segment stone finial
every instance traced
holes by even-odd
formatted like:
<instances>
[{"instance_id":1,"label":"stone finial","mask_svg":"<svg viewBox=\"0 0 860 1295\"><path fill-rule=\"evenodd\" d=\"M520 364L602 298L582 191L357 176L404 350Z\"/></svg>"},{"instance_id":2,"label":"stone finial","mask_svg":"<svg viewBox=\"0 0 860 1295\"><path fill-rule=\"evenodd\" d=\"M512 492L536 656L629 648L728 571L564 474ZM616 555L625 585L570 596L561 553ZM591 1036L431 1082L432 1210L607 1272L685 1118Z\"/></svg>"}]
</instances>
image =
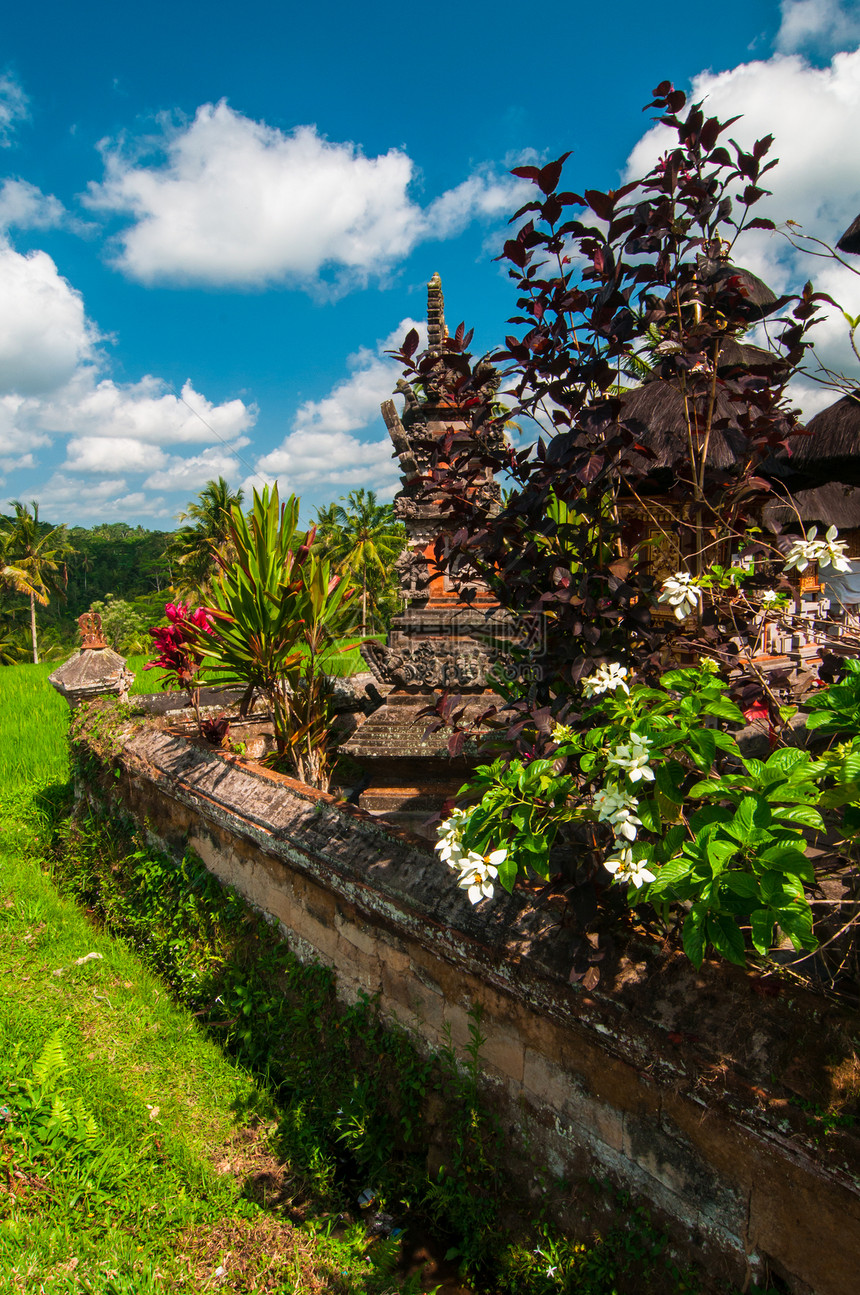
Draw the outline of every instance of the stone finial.
<instances>
[{"instance_id":1,"label":"stone finial","mask_svg":"<svg viewBox=\"0 0 860 1295\"><path fill-rule=\"evenodd\" d=\"M428 284L428 302L427 313L428 335L428 349L441 348L448 336L444 313L444 299L440 274L435 272Z\"/></svg>"},{"instance_id":2,"label":"stone finial","mask_svg":"<svg viewBox=\"0 0 860 1295\"><path fill-rule=\"evenodd\" d=\"M102 634L101 616L97 613L87 612L78 617L78 622L82 643L82 648L89 649L104 649L108 645Z\"/></svg>"}]
</instances>

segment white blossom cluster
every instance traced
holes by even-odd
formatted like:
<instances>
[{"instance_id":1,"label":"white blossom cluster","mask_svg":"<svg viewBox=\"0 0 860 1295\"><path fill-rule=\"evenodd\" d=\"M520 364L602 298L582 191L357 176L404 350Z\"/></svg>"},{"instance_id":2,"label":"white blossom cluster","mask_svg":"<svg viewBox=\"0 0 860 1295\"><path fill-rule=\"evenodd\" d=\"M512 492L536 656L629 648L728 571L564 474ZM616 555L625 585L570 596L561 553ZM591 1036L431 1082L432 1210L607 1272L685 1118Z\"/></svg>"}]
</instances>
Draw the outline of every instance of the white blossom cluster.
<instances>
[{"instance_id":1,"label":"white blossom cluster","mask_svg":"<svg viewBox=\"0 0 860 1295\"><path fill-rule=\"evenodd\" d=\"M610 783L595 794L593 802L599 822L607 822L612 829L615 839L615 851L606 858L604 865L617 883L634 885L637 889L655 880L655 874L648 869L644 860L634 858L632 847L642 823L636 812L639 803L632 793L618 783ZM651 741L646 737L632 733L629 743L617 745L609 754L606 762L633 783L653 781L655 777L649 763Z\"/></svg>"},{"instance_id":2,"label":"white blossom cluster","mask_svg":"<svg viewBox=\"0 0 860 1295\"><path fill-rule=\"evenodd\" d=\"M852 572L851 564L846 555L847 543L838 540L838 529L833 525L826 531L824 539L817 539L818 532L816 526L812 526L807 532L804 539L795 540L788 551L784 568L786 572L794 569L801 573L813 563L818 563L819 568L832 567L837 572Z\"/></svg>"},{"instance_id":3,"label":"white blossom cluster","mask_svg":"<svg viewBox=\"0 0 860 1295\"><path fill-rule=\"evenodd\" d=\"M686 572L677 572L674 576L666 578L663 582L662 591L658 598L658 603L665 603L672 607L676 618L681 621L697 610L702 602L702 589L694 581L693 576Z\"/></svg>"},{"instance_id":4,"label":"white blossom cluster","mask_svg":"<svg viewBox=\"0 0 860 1295\"><path fill-rule=\"evenodd\" d=\"M500 848L486 855L463 849L462 834L471 812L456 807L450 815L437 829L438 840L435 848L443 862L459 874L457 886L467 891L469 899L474 906L485 898L492 898L494 894L494 883L498 875L498 867L507 858L508 852L506 848Z\"/></svg>"},{"instance_id":5,"label":"white blossom cluster","mask_svg":"<svg viewBox=\"0 0 860 1295\"><path fill-rule=\"evenodd\" d=\"M617 663L611 664L601 664L592 675L585 677L581 680L584 694L587 698L601 695L608 691L613 691L617 688L622 688L626 694L630 692L626 679L628 672L627 668Z\"/></svg>"}]
</instances>

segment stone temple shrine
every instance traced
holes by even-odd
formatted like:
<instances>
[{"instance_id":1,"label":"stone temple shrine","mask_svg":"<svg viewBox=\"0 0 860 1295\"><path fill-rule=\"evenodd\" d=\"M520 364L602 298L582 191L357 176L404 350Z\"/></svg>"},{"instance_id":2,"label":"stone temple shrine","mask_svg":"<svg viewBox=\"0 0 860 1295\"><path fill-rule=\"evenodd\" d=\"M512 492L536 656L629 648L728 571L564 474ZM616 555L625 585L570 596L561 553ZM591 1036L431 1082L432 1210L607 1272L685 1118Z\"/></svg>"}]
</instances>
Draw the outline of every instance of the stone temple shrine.
<instances>
[{"instance_id":1,"label":"stone temple shrine","mask_svg":"<svg viewBox=\"0 0 860 1295\"><path fill-rule=\"evenodd\" d=\"M361 807L419 831L428 816L457 791L476 760L474 743L458 756L449 756L447 727L429 734L427 712L444 692L457 695L470 719L502 703L493 686L495 671L513 669L509 651L517 631L509 612L502 609L479 576L460 556L446 557L450 539L457 527L448 501L438 485L439 469L445 469L444 447L462 463L473 439L474 408L459 407L443 361L448 344L441 280L436 273L428 285L428 353L441 361L418 394L402 380L397 387L406 400L401 415L391 399L380 407L402 470L401 488L394 500L395 515L405 524L408 540L397 566L403 611L394 618L386 644L366 643L361 650L385 701L340 749L362 766L368 784L360 797ZM469 474L469 490L478 491L489 513L499 508L500 490L490 473ZM490 367L481 394L486 401L493 399L498 380Z\"/></svg>"}]
</instances>

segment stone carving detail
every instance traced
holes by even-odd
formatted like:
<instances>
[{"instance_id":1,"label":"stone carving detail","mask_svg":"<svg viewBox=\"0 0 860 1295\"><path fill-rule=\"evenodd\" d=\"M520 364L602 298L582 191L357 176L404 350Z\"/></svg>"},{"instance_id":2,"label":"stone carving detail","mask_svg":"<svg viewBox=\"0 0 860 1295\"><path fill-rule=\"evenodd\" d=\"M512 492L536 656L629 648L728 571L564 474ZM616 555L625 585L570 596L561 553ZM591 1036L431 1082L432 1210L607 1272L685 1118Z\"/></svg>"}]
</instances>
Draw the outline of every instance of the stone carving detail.
<instances>
[{"instance_id":1,"label":"stone carving detail","mask_svg":"<svg viewBox=\"0 0 860 1295\"><path fill-rule=\"evenodd\" d=\"M497 686L501 680L513 681L524 676L524 669L510 655L475 646L447 645L441 649L429 641L420 642L414 647L394 650L373 641L362 645L361 653L371 672L378 681L398 688L423 691L447 689L456 690L479 690Z\"/></svg>"},{"instance_id":2,"label":"stone carving detail","mask_svg":"<svg viewBox=\"0 0 860 1295\"><path fill-rule=\"evenodd\" d=\"M108 645L103 636L101 620L99 613L87 612L78 617L78 622L82 643L82 648L91 649L105 649Z\"/></svg>"},{"instance_id":3,"label":"stone carving detail","mask_svg":"<svg viewBox=\"0 0 860 1295\"><path fill-rule=\"evenodd\" d=\"M418 550L406 548L400 555L394 565L398 576L401 599L413 601L426 600L429 596L429 587L431 575L427 558Z\"/></svg>"}]
</instances>

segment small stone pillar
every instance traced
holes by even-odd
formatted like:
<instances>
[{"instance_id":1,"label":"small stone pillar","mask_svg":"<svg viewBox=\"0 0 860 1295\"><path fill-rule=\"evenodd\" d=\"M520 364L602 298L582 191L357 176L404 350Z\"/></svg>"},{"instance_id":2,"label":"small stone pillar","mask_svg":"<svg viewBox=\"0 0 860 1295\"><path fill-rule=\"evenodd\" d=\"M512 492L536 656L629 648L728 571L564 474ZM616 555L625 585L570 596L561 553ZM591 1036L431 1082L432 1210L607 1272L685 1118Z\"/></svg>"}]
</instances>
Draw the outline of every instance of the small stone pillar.
<instances>
[{"instance_id":1,"label":"small stone pillar","mask_svg":"<svg viewBox=\"0 0 860 1295\"><path fill-rule=\"evenodd\" d=\"M127 669L125 659L110 648L101 633L101 617L97 614L88 612L77 618L83 643L81 649L49 676L49 681L56 690L63 695L73 710L82 702L101 696L113 695L121 702L127 701L129 690L135 679L135 674Z\"/></svg>"}]
</instances>

